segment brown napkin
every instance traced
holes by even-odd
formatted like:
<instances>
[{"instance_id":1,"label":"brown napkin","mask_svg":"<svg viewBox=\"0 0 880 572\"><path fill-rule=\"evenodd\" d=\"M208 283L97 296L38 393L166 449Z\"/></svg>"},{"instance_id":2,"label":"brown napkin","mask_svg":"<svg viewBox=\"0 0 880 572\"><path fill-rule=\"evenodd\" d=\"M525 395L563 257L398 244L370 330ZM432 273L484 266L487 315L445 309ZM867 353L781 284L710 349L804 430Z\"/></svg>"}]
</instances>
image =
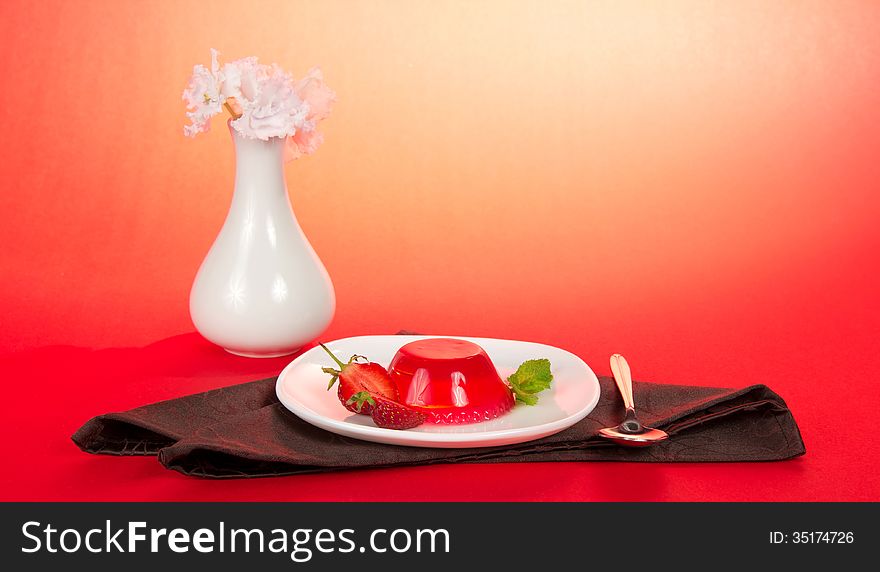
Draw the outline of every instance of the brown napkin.
<instances>
[{"instance_id":1,"label":"brown napkin","mask_svg":"<svg viewBox=\"0 0 880 572\"><path fill-rule=\"evenodd\" d=\"M125 412L102 415L87 422L71 438L85 452L114 455L157 455L162 465L188 475L213 478L263 477L335 470L440 463L477 462L616 461L660 462L729 462L785 460L806 453L795 419L781 398L764 385L754 385L741 390L634 382L636 405L643 423L664 429L672 436L667 442L648 448L625 448L596 437L599 428L616 424L622 418L623 408L613 380L601 376L601 399L592 413L578 424L553 436L523 444L477 449L430 449L379 444L343 437L312 426L287 411L275 398L275 377L251 382L148 405Z\"/></svg>"}]
</instances>

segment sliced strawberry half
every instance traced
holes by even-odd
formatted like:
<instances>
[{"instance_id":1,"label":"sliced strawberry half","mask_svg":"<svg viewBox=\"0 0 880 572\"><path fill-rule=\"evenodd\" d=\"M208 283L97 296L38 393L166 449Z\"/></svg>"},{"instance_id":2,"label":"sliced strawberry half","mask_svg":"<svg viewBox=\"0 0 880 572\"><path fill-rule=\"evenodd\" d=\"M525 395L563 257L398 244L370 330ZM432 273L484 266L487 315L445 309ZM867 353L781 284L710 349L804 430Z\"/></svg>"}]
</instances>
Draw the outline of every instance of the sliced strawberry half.
<instances>
[{"instance_id":1,"label":"sliced strawberry half","mask_svg":"<svg viewBox=\"0 0 880 572\"><path fill-rule=\"evenodd\" d=\"M371 416L374 422L378 427L392 429L403 430L412 428L422 424L427 420L427 416L423 413L405 405L394 401L390 401L379 398L371 409Z\"/></svg>"},{"instance_id":2,"label":"sliced strawberry half","mask_svg":"<svg viewBox=\"0 0 880 572\"><path fill-rule=\"evenodd\" d=\"M382 399L394 401L398 400L398 391L385 368L379 364L371 362L360 362L367 359L362 356L353 355L347 363L343 363L323 344L319 344L338 365L340 369L326 367L321 370L331 375L328 390L339 381L337 395L340 401L349 411L367 415L371 414L375 400Z\"/></svg>"}]
</instances>

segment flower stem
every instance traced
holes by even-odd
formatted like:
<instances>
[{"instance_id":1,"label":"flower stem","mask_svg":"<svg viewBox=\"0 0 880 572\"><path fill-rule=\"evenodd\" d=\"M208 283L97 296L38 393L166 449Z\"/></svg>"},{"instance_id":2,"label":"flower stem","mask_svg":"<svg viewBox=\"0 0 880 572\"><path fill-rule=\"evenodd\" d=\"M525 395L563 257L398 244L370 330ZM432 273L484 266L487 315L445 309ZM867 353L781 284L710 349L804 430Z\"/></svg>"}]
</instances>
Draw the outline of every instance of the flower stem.
<instances>
[{"instance_id":1,"label":"flower stem","mask_svg":"<svg viewBox=\"0 0 880 572\"><path fill-rule=\"evenodd\" d=\"M235 99L231 97L227 98L223 105L232 117L235 120L239 119L242 115L240 107Z\"/></svg>"}]
</instances>

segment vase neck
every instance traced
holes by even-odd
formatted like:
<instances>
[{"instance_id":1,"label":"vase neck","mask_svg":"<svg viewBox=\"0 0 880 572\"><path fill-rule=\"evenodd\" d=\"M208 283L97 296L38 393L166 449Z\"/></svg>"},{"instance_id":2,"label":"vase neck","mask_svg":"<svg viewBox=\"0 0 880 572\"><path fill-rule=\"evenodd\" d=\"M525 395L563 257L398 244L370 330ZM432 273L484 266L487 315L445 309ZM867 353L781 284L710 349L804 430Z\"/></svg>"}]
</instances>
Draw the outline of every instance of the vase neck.
<instances>
[{"instance_id":1,"label":"vase neck","mask_svg":"<svg viewBox=\"0 0 880 572\"><path fill-rule=\"evenodd\" d=\"M287 192L284 175L283 162L285 143L283 138L271 138L266 141L244 137L230 127L235 149L235 195L255 195L287 201Z\"/></svg>"}]
</instances>

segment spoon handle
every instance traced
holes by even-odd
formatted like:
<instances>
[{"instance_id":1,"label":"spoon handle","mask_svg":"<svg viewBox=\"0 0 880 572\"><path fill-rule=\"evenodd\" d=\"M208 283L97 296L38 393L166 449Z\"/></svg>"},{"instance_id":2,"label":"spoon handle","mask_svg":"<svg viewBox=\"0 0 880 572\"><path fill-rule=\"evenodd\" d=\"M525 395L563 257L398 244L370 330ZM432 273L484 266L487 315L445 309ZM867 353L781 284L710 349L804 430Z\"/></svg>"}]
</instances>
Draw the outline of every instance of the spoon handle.
<instances>
[{"instance_id":1,"label":"spoon handle","mask_svg":"<svg viewBox=\"0 0 880 572\"><path fill-rule=\"evenodd\" d=\"M613 354L610 359L610 364L612 372L618 388L622 396L624 404L627 410L634 410L634 404L632 390L632 381L630 368L625 358L619 354Z\"/></svg>"}]
</instances>

